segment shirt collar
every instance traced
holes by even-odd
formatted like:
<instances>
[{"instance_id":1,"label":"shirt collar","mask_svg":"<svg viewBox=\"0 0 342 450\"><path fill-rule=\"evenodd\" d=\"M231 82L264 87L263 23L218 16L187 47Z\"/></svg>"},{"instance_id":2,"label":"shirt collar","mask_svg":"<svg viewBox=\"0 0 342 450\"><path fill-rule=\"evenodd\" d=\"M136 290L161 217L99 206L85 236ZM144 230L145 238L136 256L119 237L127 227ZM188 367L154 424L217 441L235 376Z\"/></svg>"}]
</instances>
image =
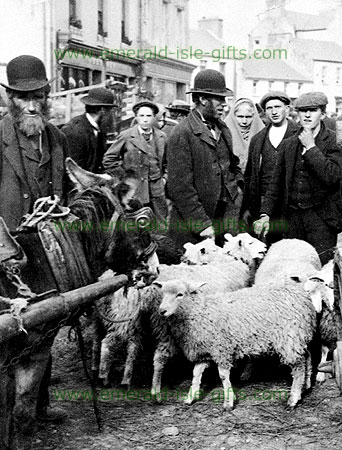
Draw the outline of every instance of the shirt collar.
<instances>
[{"instance_id":1,"label":"shirt collar","mask_svg":"<svg viewBox=\"0 0 342 450\"><path fill-rule=\"evenodd\" d=\"M99 127L95 120L93 118L89 113L86 113L86 117L92 126L98 131L100 131Z\"/></svg>"},{"instance_id":2,"label":"shirt collar","mask_svg":"<svg viewBox=\"0 0 342 450\"><path fill-rule=\"evenodd\" d=\"M152 128L148 131L143 130L140 126L141 125L138 125L138 129L140 134L150 134L150 135L153 133L153 129Z\"/></svg>"}]
</instances>

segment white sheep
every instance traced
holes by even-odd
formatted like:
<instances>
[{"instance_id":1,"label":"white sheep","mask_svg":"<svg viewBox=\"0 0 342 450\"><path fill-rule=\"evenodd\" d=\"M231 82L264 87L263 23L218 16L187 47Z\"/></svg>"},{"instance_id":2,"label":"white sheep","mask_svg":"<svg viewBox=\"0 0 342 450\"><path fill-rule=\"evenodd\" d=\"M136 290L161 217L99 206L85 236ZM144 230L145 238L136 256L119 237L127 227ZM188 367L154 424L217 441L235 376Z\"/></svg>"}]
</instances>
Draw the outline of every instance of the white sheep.
<instances>
[{"instance_id":1,"label":"white sheep","mask_svg":"<svg viewBox=\"0 0 342 450\"><path fill-rule=\"evenodd\" d=\"M301 398L303 385L310 388L311 368L311 359L308 347L313 337L316 325L316 313L311 300L300 284L277 287L257 287L245 288L235 292L208 295L200 293L188 283L177 280L172 280L161 284L163 295L160 311L163 316L168 318L168 323L172 335L188 359L196 364L194 369L192 385L186 403L191 404L199 390L202 374L211 359L217 364L224 391L224 408L233 407L234 397L230 380L230 372L235 360L248 356L257 356L267 354L278 355L282 363L291 367L293 379L288 405L293 408Z\"/></svg>"},{"instance_id":2,"label":"white sheep","mask_svg":"<svg viewBox=\"0 0 342 450\"><path fill-rule=\"evenodd\" d=\"M129 288L126 299L123 288L97 303L98 315L96 323L93 351L93 372L97 371L99 366L99 375L104 384L108 384L108 380L111 361L111 354L119 340L127 345L127 359L122 384L130 385L133 371L133 365L140 347L142 330L141 317L143 313L149 318L151 331L157 343L153 360L154 369L152 385L152 392L159 400L158 393L160 393L162 372L167 360L174 355L176 351L173 340L169 333L165 319L159 315L159 307L161 300L161 292L151 285L141 290L139 296L135 287ZM207 281L206 288L211 287L216 291L223 290L234 290L248 285L254 266L253 262L254 258L261 258L264 254L266 249L265 245L256 239L245 233L232 238L229 234L227 237L230 241L228 250L232 255L220 255L218 251L206 241L203 241L205 249L214 248L215 252L210 252L211 263L204 265L189 265L184 263L177 265L160 265L160 279L176 278L187 280L198 280L202 282ZM195 249L194 255L198 254L203 255L202 244L191 247ZM123 320L131 317L130 321L116 323L112 320ZM100 338L101 330L103 335L106 335L101 344ZM217 264L213 261L218 258Z\"/></svg>"},{"instance_id":3,"label":"white sheep","mask_svg":"<svg viewBox=\"0 0 342 450\"><path fill-rule=\"evenodd\" d=\"M332 259L319 271L310 276L304 284L304 288L310 295L317 313L321 313L318 326L319 336L321 343L321 356L320 365L323 365L327 360L328 353L336 348L337 334L335 319L334 298L334 293L333 280L334 282L333 265L334 263ZM318 372L316 378L316 382L323 383L326 378L326 374L323 372Z\"/></svg>"},{"instance_id":4,"label":"white sheep","mask_svg":"<svg viewBox=\"0 0 342 450\"><path fill-rule=\"evenodd\" d=\"M296 278L300 280L304 280L315 272L321 269L321 263L318 255L313 246L303 240L295 239L284 239L273 244L268 251L266 256L263 260L255 274L255 286L270 285L275 285L279 286L290 282L292 278Z\"/></svg>"}]
</instances>

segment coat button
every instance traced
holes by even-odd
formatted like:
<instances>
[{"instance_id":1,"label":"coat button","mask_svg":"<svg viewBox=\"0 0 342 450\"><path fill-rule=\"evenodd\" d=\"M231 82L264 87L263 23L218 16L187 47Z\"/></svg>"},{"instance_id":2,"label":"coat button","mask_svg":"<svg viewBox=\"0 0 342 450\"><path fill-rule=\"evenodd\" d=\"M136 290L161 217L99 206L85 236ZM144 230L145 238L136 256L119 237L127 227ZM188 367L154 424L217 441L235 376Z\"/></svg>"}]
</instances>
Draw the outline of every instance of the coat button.
<instances>
[{"instance_id":1,"label":"coat button","mask_svg":"<svg viewBox=\"0 0 342 450\"><path fill-rule=\"evenodd\" d=\"M29 197L30 196L26 193L23 194L24 199L28 199Z\"/></svg>"}]
</instances>

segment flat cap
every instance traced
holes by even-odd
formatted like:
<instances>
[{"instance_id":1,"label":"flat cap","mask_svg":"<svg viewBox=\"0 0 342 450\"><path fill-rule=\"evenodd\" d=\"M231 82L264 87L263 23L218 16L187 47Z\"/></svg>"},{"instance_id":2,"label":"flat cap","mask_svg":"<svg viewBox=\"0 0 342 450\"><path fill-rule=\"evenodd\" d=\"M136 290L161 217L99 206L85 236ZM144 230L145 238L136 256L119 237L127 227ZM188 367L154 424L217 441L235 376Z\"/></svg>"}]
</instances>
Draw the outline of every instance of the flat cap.
<instances>
[{"instance_id":1,"label":"flat cap","mask_svg":"<svg viewBox=\"0 0 342 450\"><path fill-rule=\"evenodd\" d=\"M190 105L184 101L183 100L175 99L167 106L165 108L171 111L181 111L187 113L191 112L190 111Z\"/></svg>"},{"instance_id":2,"label":"flat cap","mask_svg":"<svg viewBox=\"0 0 342 450\"><path fill-rule=\"evenodd\" d=\"M294 104L294 105L296 109L311 108L316 108L320 106L324 106L328 104L328 99L326 95L324 93L320 92L311 92L300 95L297 99Z\"/></svg>"},{"instance_id":3,"label":"flat cap","mask_svg":"<svg viewBox=\"0 0 342 450\"><path fill-rule=\"evenodd\" d=\"M279 100L283 102L284 104L288 105L291 103L291 99L289 97L285 92L279 91L271 91L267 93L261 98L261 99L259 103L263 110L265 110L266 103L270 100L278 99Z\"/></svg>"},{"instance_id":4,"label":"flat cap","mask_svg":"<svg viewBox=\"0 0 342 450\"><path fill-rule=\"evenodd\" d=\"M148 107L153 111L154 115L157 115L159 111L159 110L158 106L154 103L150 101L146 100L144 100L135 104L132 108L134 114L137 114L140 108L143 107Z\"/></svg>"}]
</instances>

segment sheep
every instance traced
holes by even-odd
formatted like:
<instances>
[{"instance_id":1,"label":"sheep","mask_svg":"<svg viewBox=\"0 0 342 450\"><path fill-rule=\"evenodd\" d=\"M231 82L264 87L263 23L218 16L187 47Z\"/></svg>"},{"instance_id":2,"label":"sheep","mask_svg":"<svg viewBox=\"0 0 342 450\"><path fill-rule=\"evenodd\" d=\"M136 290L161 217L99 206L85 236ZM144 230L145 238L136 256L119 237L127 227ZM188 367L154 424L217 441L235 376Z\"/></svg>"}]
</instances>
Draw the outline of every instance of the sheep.
<instances>
[{"instance_id":1,"label":"sheep","mask_svg":"<svg viewBox=\"0 0 342 450\"><path fill-rule=\"evenodd\" d=\"M255 286L271 285L275 285L279 286L291 282L292 278L300 279L304 279L321 269L321 263L318 255L313 246L303 240L293 239L284 239L277 242L271 246L255 274Z\"/></svg>"},{"instance_id":2,"label":"sheep","mask_svg":"<svg viewBox=\"0 0 342 450\"><path fill-rule=\"evenodd\" d=\"M224 408L234 408L234 397L230 380L230 371L235 360L248 356L257 356L265 354L277 354L280 358L281 362L291 367L293 379L288 405L293 409L301 398L303 385L310 388L311 368L311 359L308 347L313 337L316 325L316 313L311 300L300 284L277 287L255 287L245 288L234 292L208 295L199 293L197 288L186 282L177 280L171 280L164 283L154 282L162 289L163 299L160 305L160 314L167 318L172 335L188 359L196 364L193 373L192 385L186 403L191 404L199 391L202 374L211 359L216 363L223 386Z\"/></svg>"},{"instance_id":3,"label":"sheep","mask_svg":"<svg viewBox=\"0 0 342 450\"><path fill-rule=\"evenodd\" d=\"M127 345L127 359L122 384L130 386L134 362L141 343L141 315L145 314L149 319L153 336L157 343L153 363L154 368L152 384L152 393L156 399L160 401L159 392L160 394L162 372L167 360L175 354L176 350L173 340L169 333L165 319L159 315L159 307L162 297L157 295L155 288L151 286L142 289L139 298L136 287L130 288L127 295L129 302L124 295L124 289L120 290L97 303L97 308L100 315L97 319L93 351L93 370L96 374L99 364L99 376L104 385L108 384L111 355L111 351L119 340ZM228 251L234 255L223 254L219 264L211 263L207 265L188 265L184 263L177 265L160 265L161 279L172 278L205 280L209 285L217 290L233 290L247 285L250 277L250 267L253 267L253 258L262 258L266 248L264 244L246 234L233 237L227 236L230 240ZM101 345L99 334L101 329L106 336ZM113 321L132 317L129 322L117 323ZM202 243L196 248L196 252L201 254ZM204 247L209 248L207 241L203 241ZM101 357L99 355L101 346ZM221 276L225 281L220 280Z\"/></svg>"},{"instance_id":4,"label":"sheep","mask_svg":"<svg viewBox=\"0 0 342 450\"><path fill-rule=\"evenodd\" d=\"M327 360L328 353L336 348L337 334L335 319L333 281L334 277L333 270L333 260L331 260L319 271L308 278L304 285L304 289L309 293L317 313L321 313L318 326L319 336L321 343L321 359L319 365L323 365ZM316 382L321 383L325 382L326 376L324 372L318 372L316 376Z\"/></svg>"}]
</instances>

